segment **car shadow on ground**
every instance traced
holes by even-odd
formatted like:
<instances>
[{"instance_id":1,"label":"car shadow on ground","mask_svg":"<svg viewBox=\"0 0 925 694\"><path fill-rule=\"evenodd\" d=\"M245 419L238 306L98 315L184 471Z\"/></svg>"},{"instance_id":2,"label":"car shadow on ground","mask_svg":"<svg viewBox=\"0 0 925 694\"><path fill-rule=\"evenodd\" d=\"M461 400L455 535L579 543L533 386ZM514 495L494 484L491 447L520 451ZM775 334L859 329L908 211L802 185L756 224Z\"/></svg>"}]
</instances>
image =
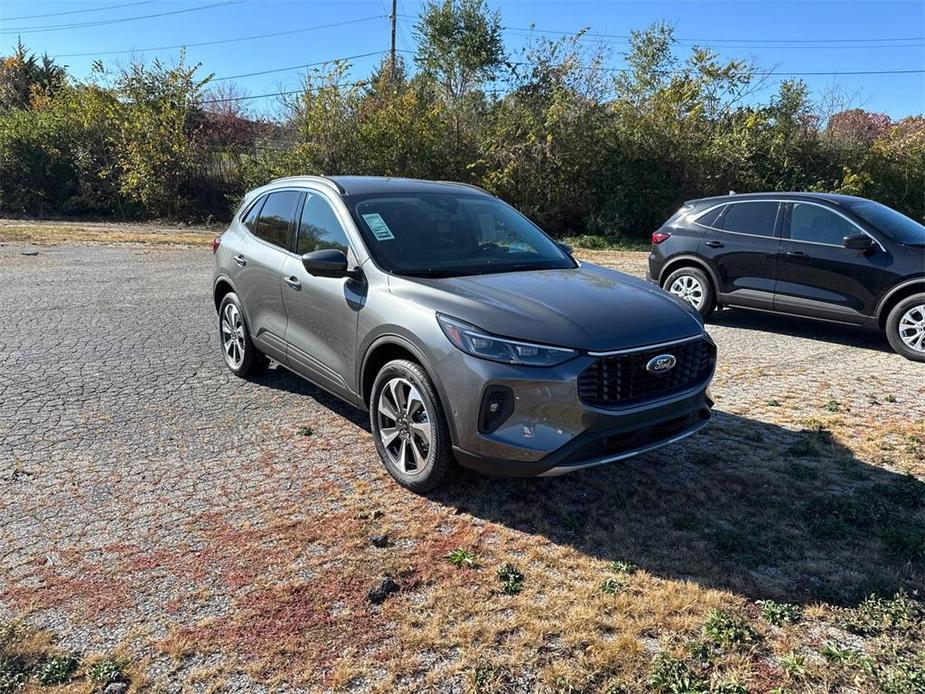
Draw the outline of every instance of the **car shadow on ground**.
<instances>
[{"instance_id":1,"label":"car shadow on ground","mask_svg":"<svg viewBox=\"0 0 925 694\"><path fill-rule=\"evenodd\" d=\"M429 495L432 501L527 534L536 535L602 560L626 560L658 576L685 580L759 599L856 604L870 594L891 595L901 588L914 589L925 583L925 484L912 477L863 462L825 430L794 431L775 425L718 411L706 429L683 442L629 460L553 478L513 479L485 477L460 469L443 488ZM368 415L277 365L256 379L256 384L310 397L362 429L369 430Z\"/></svg>"},{"instance_id":2,"label":"car shadow on ground","mask_svg":"<svg viewBox=\"0 0 925 694\"><path fill-rule=\"evenodd\" d=\"M912 476L895 473L860 461L823 430L796 431L720 412L705 430L685 442L627 461L578 472L563 477L520 480L486 478L463 472L445 489L431 496L434 501L521 532L539 536L599 559L628 561L659 577L693 581L708 587L729 590L752 599L774 599L805 603L819 601L853 606L870 594L891 595L901 588L914 589L925 581L925 534L925 485Z\"/></svg>"},{"instance_id":3,"label":"car shadow on ground","mask_svg":"<svg viewBox=\"0 0 925 694\"><path fill-rule=\"evenodd\" d=\"M752 330L826 342L842 345L885 352L892 351L883 333L875 329L770 313L733 308L720 310L712 314L707 321L708 329L713 326Z\"/></svg>"}]
</instances>

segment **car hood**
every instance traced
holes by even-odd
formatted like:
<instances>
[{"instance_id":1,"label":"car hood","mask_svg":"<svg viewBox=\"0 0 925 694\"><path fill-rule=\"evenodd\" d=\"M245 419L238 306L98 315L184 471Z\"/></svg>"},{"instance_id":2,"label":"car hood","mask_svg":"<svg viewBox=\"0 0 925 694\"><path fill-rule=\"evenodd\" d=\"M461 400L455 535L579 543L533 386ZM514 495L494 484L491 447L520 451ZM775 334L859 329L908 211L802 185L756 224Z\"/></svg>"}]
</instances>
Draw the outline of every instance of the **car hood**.
<instances>
[{"instance_id":1,"label":"car hood","mask_svg":"<svg viewBox=\"0 0 925 694\"><path fill-rule=\"evenodd\" d=\"M475 325L493 334L539 343L595 351L604 351L636 347L695 336L703 332L702 323L697 316L664 291L649 283L622 273L587 264L573 269L528 271L443 278L390 277L390 290L396 295Z\"/></svg>"}]
</instances>

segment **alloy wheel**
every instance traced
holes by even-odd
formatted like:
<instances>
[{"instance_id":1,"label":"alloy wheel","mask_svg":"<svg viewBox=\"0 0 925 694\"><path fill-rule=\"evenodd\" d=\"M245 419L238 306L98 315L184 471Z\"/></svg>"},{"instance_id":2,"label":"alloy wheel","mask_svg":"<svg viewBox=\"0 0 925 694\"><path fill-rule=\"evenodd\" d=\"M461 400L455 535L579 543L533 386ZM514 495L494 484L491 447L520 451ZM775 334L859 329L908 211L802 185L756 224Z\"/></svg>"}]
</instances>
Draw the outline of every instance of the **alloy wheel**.
<instances>
[{"instance_id":1,"label":"alloy wheel","mask_svg":"<svg viewBox=\"0 0 925 694\"><path fill-rule=\"evenodd\" d=\"M704 290L700 282L694 277L690 275L681 275L674 280L671 284L668 291L673 294L689 302L696 308L700 310L704 304L705 296Z\"/></svg>"},{"instance_id":2,"label":"alloy wheel","mask_svg":"<svg viewBox=\"0 0 925 694\"><path fill-rule=\"evenodd\" d=\"M898 331L900 339L911 349L916 351L925 353L925 304L921 304L912 307L905 312L900 319L898 326Z\"/></svg>"},{"instance_id":3,"label":"alloy wheel","mask_svg":"<svg viewBox=\"0 0 925 694\"><path fill-rule=\"evenodd\" d=\"M377 405L377 417L380 440L392 464L405 475L416 475L424 469L432 444L431 420L426 405L417 388L408 379L397 377L388 381L380 392Z\"/></svg>"},{"instance_id":4,"label":"alloy wheel","mask_svg":"<svg viewBox=\"0 0 925 694\"><path fill-rule=\"evenodd\" d=\"M245 337L243 321L239 310L234 304L228 302L223 311L220 326L224 357L227 363L231 368L236 370L240 368L244 360L245 350Z\"/></svg>"}]
</instances>

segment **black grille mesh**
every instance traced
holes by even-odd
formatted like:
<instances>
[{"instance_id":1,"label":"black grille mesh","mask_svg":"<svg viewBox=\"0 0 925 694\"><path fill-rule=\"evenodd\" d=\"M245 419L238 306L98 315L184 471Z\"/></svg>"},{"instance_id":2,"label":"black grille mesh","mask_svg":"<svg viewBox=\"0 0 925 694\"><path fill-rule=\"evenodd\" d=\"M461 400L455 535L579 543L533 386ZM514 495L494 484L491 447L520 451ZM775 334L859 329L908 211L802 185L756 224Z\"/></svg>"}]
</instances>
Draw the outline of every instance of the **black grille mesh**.
<instances>
[{"instance_id":1,"label":"black grille mesh","mask_svg":"<svg viewBox=\"0 0 925 694\"><path fill-rule=\"evenodd\" d=\"M662 397L685 390L705 381L714 368L716 353L715 347L705 339L701 338L671 346L599 358L579 374L578 381L579 397L583 402L598 406L620 406ZM654 357L663 354L672 354L676 360L675 366L666 372L656 373L649 372L645 366Z\"/></svg>"}]
</instances>

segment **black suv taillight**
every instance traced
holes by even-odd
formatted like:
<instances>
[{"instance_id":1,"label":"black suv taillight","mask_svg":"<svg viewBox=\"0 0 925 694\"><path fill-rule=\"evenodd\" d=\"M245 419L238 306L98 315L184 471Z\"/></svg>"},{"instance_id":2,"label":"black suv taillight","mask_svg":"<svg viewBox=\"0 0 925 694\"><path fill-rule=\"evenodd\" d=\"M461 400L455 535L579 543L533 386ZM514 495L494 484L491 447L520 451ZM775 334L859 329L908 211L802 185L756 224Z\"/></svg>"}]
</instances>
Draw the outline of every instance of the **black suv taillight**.
<instances>
[{"instance_id":1,"label":"black suv taillight","mask_svg":"<svg viewBox=\"0 0 925 694\"><path fill-rule=\"evenodd\" d=\"M671 235L670 233L661 231L657 231L652 234L651 238L652 244L657 245L663 242L668 239Z\"/></svg>"},{"instance_id":2,"label":"black suv taillight","mask_svg":"<svg viewBox=\"0 0 925 694\"><path fill-rule=\"evenodd\" d=\"M479 417L479 432L484 433L491 433L497 430L508 418L514 411L514 395L512 389L506 386L488 386L483 394Z\"/></svg>"}]
</instances>

